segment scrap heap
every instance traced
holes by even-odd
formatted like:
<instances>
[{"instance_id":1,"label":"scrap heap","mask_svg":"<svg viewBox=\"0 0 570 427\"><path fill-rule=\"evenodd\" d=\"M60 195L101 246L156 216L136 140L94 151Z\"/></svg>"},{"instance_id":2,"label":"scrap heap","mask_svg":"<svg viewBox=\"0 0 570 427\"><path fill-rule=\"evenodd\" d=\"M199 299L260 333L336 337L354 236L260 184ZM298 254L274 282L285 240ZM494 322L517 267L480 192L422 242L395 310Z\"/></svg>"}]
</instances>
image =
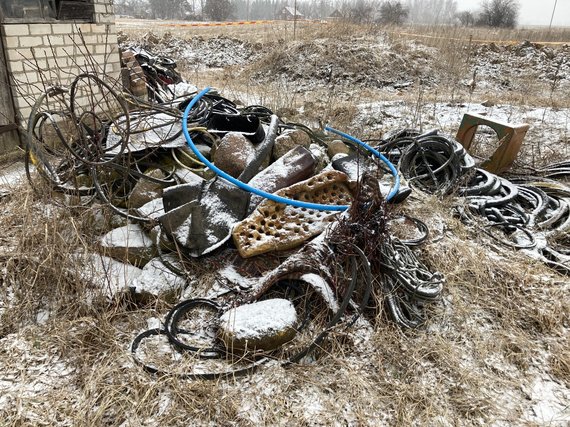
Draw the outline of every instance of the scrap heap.
<instances>
[{"instance_id":1,"label":"scrap heap","mask_svg":"<svg viewBox=\"0 0 570 427\"><path fill-rule=\"evenodd\" d=\"M563 273L570 272L567 232L570 227L569 190L564 184L543 177L512 182L476 167L476 162L456 140L437 131L422 133L409 129L396 131L381 140L363 142L330 128L324 133L284 120L262 105L240 106L212 90L198 91L185 82L163 86L157 98L157 79L150 87L151 102L123 91L118 84L95 74L79 74L69 88L53 87L37 100L28 123L26 166L30 183L39 190L37 175L72 205L105 204L126 223L99 238L102 253L156 275L134 281L130 290L140 302L156 296L175 304L158 326L140 333L132 343L133 358L150 372L173 372L189 378L216 378L248 372L271 359L290 364L308 356L340 322L345 325L387 318L404 328L417 328L426 320L426 308L440 297L445 279L423 263L414 249L428 239L428 227L418 219L393 215L392 204L403 203L412 191L458 196L457 213L504 244L529 250ZM197 283L196 260L219 265L216 279L207 286ZM417 230L413 239L401 240L389 233L387 225L398 221ZM545 170L546 175L569 176L568 164ZM170 362L187 361L178 369L162 360L166 350ZM400 175L408 181L400 185Z\"/></svg>"}]
</instances>

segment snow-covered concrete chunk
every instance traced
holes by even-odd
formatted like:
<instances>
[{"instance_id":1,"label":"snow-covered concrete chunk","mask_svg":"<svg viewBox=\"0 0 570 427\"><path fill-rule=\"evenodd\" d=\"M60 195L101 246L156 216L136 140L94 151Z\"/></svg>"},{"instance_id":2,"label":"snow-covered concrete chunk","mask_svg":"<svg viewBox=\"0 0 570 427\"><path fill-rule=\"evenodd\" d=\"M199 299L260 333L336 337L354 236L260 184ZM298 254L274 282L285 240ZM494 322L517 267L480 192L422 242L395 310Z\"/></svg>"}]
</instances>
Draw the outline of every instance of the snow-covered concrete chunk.
<instances>
[{"instance_id":1,"label":"snow-covered concrete chunk","mask_svg":"<svg viewBox=\"0 0 570 427\"><path fill-rule=\"evenodd\" d=\"M118 294L126 291L132 286L135 279L142 273L142 269L120 262L108 257L95 254L84 254L77 259L83 266L82 270L80 274L81 278L95 287L100 288L107 297L112 298Z\"/></svg>"},{"instance_id":2,"label":"snow-covered concrete chunk","mask_svg":"<svg viewBox=\"0 0 570 427\"><path fill-rule=\"evenodd\" d=\"M176 274L167 267L163 262L161 258L153 258L150 262L145 265L140 275L132 282L132 290L137 294L147 297L151 297L169 299L174 299L176 292L182 289L186 282L184 278ZM179 262L177 258L171 255L166 255L166 261L176 266Z\"/></svg>"},{"instance_id":3,"label":"snow-covered concrete chunk","mask_svg":"<svg viewBox=\"0 0 570 427\"><path fill-rule=\"evenodd\" d=\"M137 266L143 266L151 259L156 256L156 249L152 240L147 235L143 229L137 224L128 224L128 225L114 229L101 238L100 246L104 254L116 259L126 261Z\"/></svg>"},{"instance_id":4,"label":"snow-covered concrete chunk","mask_svg":"<svg viewBox=\"0 0 570 427\"><path fill-rule=\"evenodd\" d=\"M267 351L275 349L294 338L296 332L297 316L296 311L292 303L285 299L270 299L240 306L229 310L220 317L220 337L229 350L247 350L262 349Z\"/></svg>"}]
</instances>

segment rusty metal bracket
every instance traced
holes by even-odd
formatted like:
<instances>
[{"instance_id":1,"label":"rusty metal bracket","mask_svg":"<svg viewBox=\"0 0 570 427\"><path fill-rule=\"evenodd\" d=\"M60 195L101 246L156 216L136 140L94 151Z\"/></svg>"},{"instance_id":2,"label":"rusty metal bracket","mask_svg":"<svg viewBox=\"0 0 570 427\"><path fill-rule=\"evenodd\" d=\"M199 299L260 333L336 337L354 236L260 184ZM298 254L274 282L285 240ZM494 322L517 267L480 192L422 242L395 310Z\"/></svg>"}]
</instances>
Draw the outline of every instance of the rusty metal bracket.
<instances>
[{"instance_id":1,"label":"rusty metal bracket","mask_svg":"<svg viewBox=\"0 0 570 427\"><path fill-rule=\"evenodd\" d=\"M469 151L472 145L474 136L477 130L478 126L483 125L487 126L494 130L498 137L499 143L498 147L488 160L484 161L481 165L482 168L493 173L499 174L509 169L518 155L524 138L530 126L527 124L512 124L492 119L473 113L465 113L461 122L456 138L461 143L465 149Z\"/></svg>"}]
</instances>

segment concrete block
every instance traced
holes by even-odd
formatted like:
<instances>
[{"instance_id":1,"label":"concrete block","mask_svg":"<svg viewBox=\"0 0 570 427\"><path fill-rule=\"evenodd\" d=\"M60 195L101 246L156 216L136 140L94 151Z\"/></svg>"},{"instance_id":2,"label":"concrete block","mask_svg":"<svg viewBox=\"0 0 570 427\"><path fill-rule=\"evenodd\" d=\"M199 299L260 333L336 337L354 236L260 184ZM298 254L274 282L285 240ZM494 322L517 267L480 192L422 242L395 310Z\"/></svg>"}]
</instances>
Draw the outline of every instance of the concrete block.
<instances>
[{"instance_id":1,"label":"concrete block","mask_svg":"<svg viewBox=\"0 0 570 427\"><path fill-rule=\"evenodd\" d=\"M115 16L113 15L107 15L99 14L95 14L95 22L100 23L114 23L115 21Z\"/></svg>"},{"instance_id":2,"label":"concrete block","mask_svg":"<svg viewBox=\"0 0 570 427\"><path fill-rule=\"evenodd\" d=\"M88 61L86 57L82 55L78 55L73 57L73 64L77 66L84 66Z\"/></svg>"},{"instance_id":3,"label":"concrete block","mask_svg":"<svg viewBox=\"0 0 570 427\"><path fill-rule=\"evenodd\" d=\"M78 255L78 260L83 267L81 274L81 278L85 281L103 290L105 295L111 299L130 289L133 285L134 280L141 275L142 270L133 266L119 262L110 258L94 254Z\"/></svg>"},{"instance_id":4,"label":"concrete block","mask_svg":"<svg viewBox=\"0 0 570 427\"><path fill-rule=\"evenodd\" d=\"M105 44L97 44L95 47L95 51L93 51L97 54L100 54L107 55L112 52L112 47Z\"/></svg>"},{"instance_id":5,"label":"concrete block","mask_svg":"<svg viewBox=\"0 0 570 427\"><path fill-rule=\"evenodd\" d=\"M32 35L47 35L52 33L52 29L51 24L47 23L32 23L34 24L29 24L29 28L31 36Z\"/></svg>"},{"instance_id":6,"label":"concrete block","mask_svg":"<svg viewBox=\"0 0 570 427\"><path fill-rule=\"evenodd\" d=\"M11 61L13 62L8 62L8 67L11 73L18 73L23 71L23 62L21 61Z\"/></svg>"},{"instance_id":7,"label":"concrete block","mask_svg":"<svg viewBox=\"0 0 570 427\"><path fill-rule=\"evenodd\" d=\"M257 350L262 349L268 351L275 349L294 338L296 334L297 316L295 308L291 302L285 299L269 299L236 307L225 312L220 318L220 326L219 333L220 337L230 351Z\"/></svg>"},{"instance_id":8,"label":"concrete block","mask_svg":"<svg viewBox=\"0 0 570 427\"><path fill-rule=\"evenodd\" d=\"M107 58L106 55L102 54L93 54L92 57L94 62L100 66L103 66Z\"/></svg>"},{"instance_id":9,"label":"concrete block","mask_svg":"<svg viewBox=\"0 0 570 427\"><path fill-rule=\"evenodd\" d=\"M8 50L5 52L7 56L10 61L20 61L24 59L31 59L34 57L30 48L20 48L18 49Z\"/></svg>"},{"instance_id":10,"label":"concrete block","mask_svg":"<svg viewBox=\"0 0 570 427\"><path fill-rule=\"evenodd\" d=\"M77 34L80 32L84 34L92 33L92 29L94 25L90 23L81 23L79 24L75 24L73 31L73 32Z\"/></svg>"},{"instance_id":11,"label":"concrete block","mask_svg":"<svg viewBox=\"0 0 570 427\"><path fill-rule=\"evenodd\" d=\"M19 37L17 36L10 36L5 38L5 48L10 49L19 47Z\"/></svg>"},{"instance_id":12,"label":"concrete block","mask_svg":"<svg viewBox=\"0 0 570 427\"><path fill-rule=\"evenodd\" d=\"M49 69L54 71L60 68L68 66L66 61L62 63L60 58L56 58L52 57L51 58L47 58L47 65Z\"/></svg>"},{"instance_id":13,"label":"concrete block","mask_svg":"<svg viewBox=\"0 0 570 427\"><path fill-rule=\"evenodd\" d=\"M44 41L45 46L63 46L67 44L67 43L71 41L64 35L55 35L51 34L53 35L48 35L43 37Z\"/></svg>"},{"instance_id":14,"label":"concrete block","mask_svg":"<svg viewBox=\"0 0 570 427\"><path fill-rule=\"evenodd\" d=\"M28 36L24 37L20 37L20 46L23 47L36 47L43 46L43 41L42 37L36 36Z\"/></svg>"},{"instance_id":15,"label":"concrete block","mask_svg":"<svg viewBox=\"0 0 570 427\"><path fill-rule=\"evenodd\" d=\"M30 34L29 28L27 24L4 24L4 34L7 36L25 36Z\"/></svg>"},{"instance_id":16,"label":"concrete block","mask_svg":"<svg viewBox=\"0 0 570 427\"><path fill-rule=\"evenodd\" d=\"M137 294L147 300L152 300L156 298L160 298L166 300L174 300L177 293L184 288L186 280L172 272L166 267L160 258L153 258L142 270L142 274L137 277L133 282L131 289ZM166 255L166 258L169 263L181 268L179 260L176 256Z\"/></svg>"},{"instance_id":17,"label":"concrete block","mask_svg":"<svg viewBox=\"0 0 570 427\"><path fill-rule=\"evenodd\" d=\"M55 23L53 24L52 25L52 34L58 34L67 35L72 33L73 31L73 25L69 23Z\"/></svg>"},{"instance_id":18,"label":"concrete block","mask_svg":"<svg viewBox=\"0 0 570 427\"><path fill-rule=\"evenodd\" d=\"M53 56L53 53L50 47L34 47L29 49L30 53L30 58L44 58ZM32 50L33 48L33 56L32 54Z\"/></svg>"},{"instance_id":19,"label":"concrete block","mask_svg":"<svg viewBox=\"0 0 570 427\"><path fill-rule=\"evenodd\" d=\"M34 68L37 67L42 70L44 70L48 67L48 63L47 59L43 58L45 59L37 58L33 66Z\"/></svg>"},{"instance_id":20,"label":"concrete block","mask_svg":"<svg viewBox=\"0 0 570 427\"><path fill-rule=\"evenodd\" d=\"M47 56L47 60L49 61L51 71L55 71L59 68L67 69L69 65L68 60L67 58L61 57L54 57L52 54L51 56Z\"/></svg>"},{"instance_id":21,"label":"concrete block","mask_svg":"<svg viewBox=\"0 0 570 427\"><path fill-rule=\"evenodd\" d=\"M151 259L156 256L156 249L153 242L139 225L129 224L129 225L115 229L103 236L100 242L100 247L104 254L114 258L126 261L134 265L143 266Z\"/></svg>"},{"instance_id":22,"label":"concrete block","mask_svg":"<svg viewBox=\"0 0 570 427\"><path fill-rule=\"evenodd\" d=\"M105 33L101 34L98 34L97 37L98 44L107 44L111 45L109 42L109 34Z\"/></svg>"},{"instance_id":23,"label":"concrete block","mask_svg":"<svg viewBox=\"0 0 570 427\"><path fill-rule=\"evenodd\" d=\"M23 74L22 75L24 79L24 81L29 83L32 84L41 81L38 71L34 70L32 71L28 71Z\"/></svg>"},{"instance_id":24,"label":"concrete block","mask_svg":"<svg viewBox=\"0 0 570 427\"><path fill-rule=\"evenodd\" d=\"M108 13L107 6L106 4L101 4L95 3L94 6L94 12L97 13L104 14Z\"/></svg>"},{"instance_id":25,"label":"concrete block","mask_svg":"<svg viewBox=\"0 0 570 427\"><path fill-rule=\"evenodd\" d=\"M21 61L24 57L20 54L20 50L28 50L28 52L31 56L31 54L28 49L5 49L5 54L7 62L14 62Z\"/></svg>"},{"instance_id":26,"label":"concrete block","mask_svg":"<svg viewBox=\"0 0 570 427\"><path fill-rule=\"evenodd\" d=\"M96 24L94 25L92 25L91 32L95 34L102 34L106 33L106 25Z\"/></svg>"},{"instance_id":27,"label":"concrete block","mask_svg":"<svg viewBox=\"0 0 570 427\"><path fill-rule=\"evenodd\" d=\"M23 117L27 119L31 113L32 107L31 103L35 102L30 97L18 96L14 98L16 108L21 115Z\"/></svg>"},{"instance_id":28,"label":"concrete block","mask_svg":"<svg viewBox=\"0 0 570 427\"><path fill-rule=\"evenodd\" d=\"M55 49L56 56L59 57L69 57L75 54L75 48L72 46L68 46L66 47L59 47Z\"/></svg>"},{"instance_id":29,"label":"concrete block","mask_svg":"<svg viewBox=\"0 0 570 427\"><path fill-rule=\"evenodd\" d=\"M98 39L96 34L91 33L89 34L84 34L83 37L83 42L87 45L96 44L98 43Z\"/></svg>"}]
</instances>

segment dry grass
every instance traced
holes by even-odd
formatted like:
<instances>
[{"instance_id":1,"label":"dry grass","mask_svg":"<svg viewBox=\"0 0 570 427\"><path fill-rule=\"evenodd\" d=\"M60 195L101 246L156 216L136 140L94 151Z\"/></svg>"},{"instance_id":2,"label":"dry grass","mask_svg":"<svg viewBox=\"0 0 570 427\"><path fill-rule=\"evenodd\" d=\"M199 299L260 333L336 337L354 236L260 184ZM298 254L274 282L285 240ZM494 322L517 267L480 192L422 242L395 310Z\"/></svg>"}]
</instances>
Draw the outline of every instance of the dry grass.
<instances>
[{"instance_id":1,"label":"dry grass","mask_svg":"<svg viewBox=\"0 0 570 427\"><path fill-rule=\"evenodd\" d=\"M570 349L566 345L555 344L551 350L551 357L550 364L552 371L557 378L565 382L567 386L570 386Z\"/></svg>"},{"instance_id":2,"label":"dry grass","mask_svg":"<svg viewBox=\"0 0 570 427\"><path fill-rule=\"evenodd\" d=\"M456 40L468 42L471 40L475 43L492 43L500 44L519 43L526 40L535 43L562 43L570 44L570 29L566 28L554 28L549 31L548 28L517 28L513 29L503 28L477 27L446 26L440 25L415 25L407 27L394 29L395 32L402 33L410 33L421 36L425 36L422 41L430 45L440 45L447 40Z\"/></svg>"},{"instance_id":3,"label":"dry grass","mask_svg":"<svg viewBox=\"0 0 570 427\"><path fill-rule=\"evenodd\" d=\"M347 330L340 326L323 344L316 359L292 367L266 366L252 376L225 381L188 381L169 376L159 377L146 374L129 359L128 344L149 318L165 316L165 306L138 307L123 302L88 298L94 291L74 275L80 267L69 261L77 247L90 248L96 236L85 212L54 208L24 188L2 204L2 246L13 250L4 250L0 263L3 273L0 296L3 305L1 367L7 379L0 383L7 400L15 398L11 390L20 387L19 406L0 404L4 425L138 425L343 425L411 425L444 424L452 420L461 425L501 422L518 424L530 414L530 406L521 394L520 385L529 383L538 373L546 372L559 381L568 381L567 337L564 331L570 325L568 287L559 276L519 254L499 250L451 216L451 201L419 196L401 208L428 221L435 240L420 251L423 260L446 275L444 298L431 310L429 324L422 330L404 332L387 322L382 315ZM49 320L38 322L38 313L49 311ZM550 357L544 350L548 345L552 350ZM7 388L14 373L13 386Z\"/></svg>"},{"instance_id":4,"label":"dry grass","mask_svg":"<svg viewBox=\"0 0 570 427\"><path fill-rule=\"evenodd\" d=\"M71 256L79 249L92 251L99 235L109 227L110 220L95 224L93 210L58 208L45 191L42 198L23 185L0 202L0 416L3 426L46 425L118 426L257 425L530 425L547 423L534 417L532 407L541 399L526 392L533 382L550 378L563 396L569 386L568 329L570 325L569 285L566 279L519 253L495 247L495 243L452 216L454 201L416 194L398 208L425 221L430 227L431 241L419 250L422 261L447 277L442 299L430 309L428 325L416 331L402 331L387 321L381 312L376 318L363 319L352 328L337 327L312 358L287 368L272 363L250 376L222 381L190 381L171 376L153 376L142 371L131 359L128 346L136 334L147 327L147 319L164 317L168 307L162 302L143 307L121 299L108 300L103 293L77 276L82 267ZM302 106L310 120L329 120L349 126L360 100L377 98L379 93L365 90L360 94L326 91L320 95L295 93L292 83L280 82L264 87L240 79L239 70L229 69L200 75L205 84L210 77L229 96L250 96L275 109L290 110L292 118L302 118L296 108ZM353 27L338 25L331 34L330 27L307 26L299 34L299 44L312 38L336 36L351 40ZM215 276L216 260L192 263L197 277L210 279L193 289L194 294L202 292ZM464 49L455 45L445 55L458 55L455 63L445 64L455 83L463 71ZM389 95L411 101L410 116L428 101L419 87L409 93ZM453 94L462 100L458 82L436 94L438 99L445 99ZM276 28L265 33L268 43L285 36ZM404 54L408 48L404 42L398 48ZM363 33L373 34L371 28L358 29Z\"/></svg>"}]
</instances>

